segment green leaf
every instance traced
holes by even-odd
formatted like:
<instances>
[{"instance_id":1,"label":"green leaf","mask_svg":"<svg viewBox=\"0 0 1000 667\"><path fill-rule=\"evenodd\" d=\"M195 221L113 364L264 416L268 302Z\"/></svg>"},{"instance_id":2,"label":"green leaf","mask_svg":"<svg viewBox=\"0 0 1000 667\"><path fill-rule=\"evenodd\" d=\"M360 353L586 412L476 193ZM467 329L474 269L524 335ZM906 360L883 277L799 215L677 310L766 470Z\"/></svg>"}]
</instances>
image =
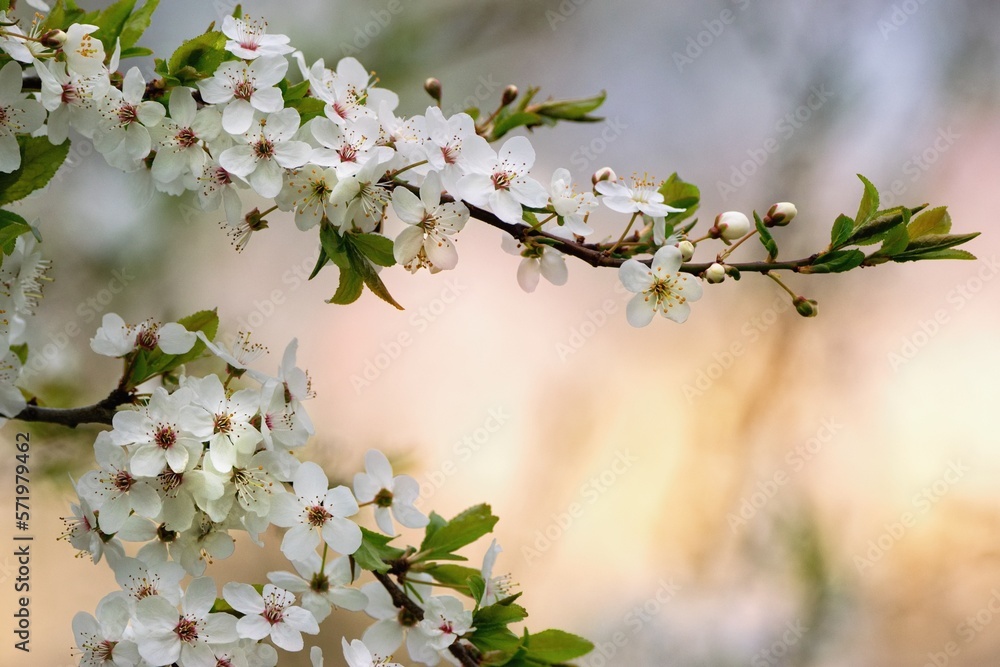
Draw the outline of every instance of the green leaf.
<instances>
[{"instance_id":1,"label":"green leaf","mask_svg":"<svg viewBox=\"0 0 1000 667\"><path fill-rule=\"evenodd\" d=\"M512 623L519 622L528 616L528 612L521 606L514 604L503 604L497 603L479 609L473 616L473 624L476 628L489 629L495 627L504 627Z\"/></svg>"},{"instance_id":2,"label":"green leaf","mask_svg":"<svg viewBox=\"0 0 1000 667\"><path fill-rule=\"evenodd\" d=\"M579 636L559 630L551 629L536 634L527 636L524 642L524 646L527 650L526 658L548 664L559 664L585 655L594 649L593 643Z\"/></svg>"},{"instance_id":3,"label":"green leaf","mask_svg":"<svg viewBox=\"0 0 1000 667\"><path fill-rule=\"evenodd\" d=\"M385 267L393 266L395 263L393 252L393 240L379 234L371 233L350 233L346 238L356 247L369 259L376 264Z\"/></svg>"},{"instance_id":4,"label":"green leaf","mask_svg":"<svg viewBox=\"0 0 1000 667\"><path fill-rule=\"evenodd\" d=\"M420 552L426 552L424 560L430 561L444 558L465 560L460 557L454 557L453 552L473 542L492 531L499 518L492 514L490 506L486 504L481 504L466 510L442 526L426 536L420 548Z\"/></svg>"},{"instance_id":5,"label":"green leaf","mask_svg":"<svg viewBox=\"0 0 1000 667\"><path fill-rule=\"evenodd\" d=\"M840 250L827 253L817 258L817 263L813 265L800 268L800 273L836 273L848 271L857 267L865 260L865 254L861 250L855 249L850 250Z\"/></svg>"},{"instance_id":6,"label":"green leaf","mask_svg":"<svg viewBox=\"0 0 1000 667\"><path fill-rule=\"evenodd\" d=\"M943 259L952 260L974 260L978 257L967 251L959 249L945 249L943 250L931 250L919 253L907 253L893 257L893 261L897 262L927 260Z\"/></svg>"},{"instance_id":7,"label":"green leaf","mask_svg":"<svg viewBox=\"0 0 1000 667\"><path fill-rule=\"evenodd\" d=\"M364 282L360 274L349 268L339 268L339 280L338 287L334 295L326 303L341 305L347 305L357 301L360 297L363 291Z\"/></svg>"},{"instance_id":8,"label":"green leaf","mask_svg":"<svg viewBox=\"0 0 1000 667\"><path fill-rule=\"evenodd\" d=\"M966 243L977 237L980 233L972 233L959 235L937 234L926 234L917 239L912 239L904 251L895 255L902 261L916 255L915 259L925 258L931 252L943 250Z\"/></svg>"},{"instance_id":9,"label":"green leaf","mask_svg":"<svg viewBox=\"0 0 1000 667\"><path fill-rule=\"evenodd\" d=\"M556 100L544 102L531 107L534 112L540 115L555 119L582 122L596 122L604 119L587 115L601 106L606 98L606 91L602 91L593 97L565 100Z\"/></svg>"},{"instance_id":10,"label":"green leaf","mask_svg":"<svg viewBox=\"0 0 1000 667\"><path fill-rule=\"evenodd\" d=\"M297 99L292 99L285 107L296 109L299 113L301 122L303 124L312 119L317 117L324 116L325 103L317 98L311 97L304 97Z\"/></svg>"},{"instance_id":11,"label":"green leaf","mask_svg":"<svg viewBox=\"0 0 1000 667\"><path fill-rule=\"evenodd\" d=\"M182 43L180 47L172 54L168 62L168 72L186 84L192 84L198 80L211 76L223 61L227 59L229 53L225 50L226 36L220 31L210 31Z\"/></svg>"},{"instance_id":12,"label":"green leaf","mask_svg":"<svg viewBox=\"0 0 1000 667\"><path fill-rule=\"evenodd\" d=\"M859 179L864 183L864 192L854 224L855 227L858 227L868 220L878 210L879 202L879 194L877 188L866 178L862 175L858 174Z\"/></svg>"},{"instance_id":13,"label":"green leaf","mask_svg":"<svg viewBox=\"0 0 1000 667\"><path fill-rule=\"evenodd\" d=\"M180 366L201 357L206 349L205 343L198 337L191 349L186 353L179 355L166 354L158 348L151 350L142 350L138 353L129 382L130 386L134 387L156 376L173 371ZM204 310L176 321L191 332L202 332L209 340L213 340L218 333L219 320L217 310Z\"/></svg>"},{"instance_id":14,"label":"green leaf","mask_svg":"<svg viewBox=\"0 0 1000 667\"><path fill-rule=\"evenodd\" d=\"M700 201L700 191L697 186L682 180L675 171L666 181L664 181L657 191L664 197L664 203L670 206L678 208L689 209L698 205ZM690 211L684 211L689 215Z\"/></svg>"},{"instance_id":15,"label":"green leaf","mask_svg":"<svg viewBox=\"0 0 1000 667\"><path fill-rule=\"evenodd\" d=\"M27 343L16 345L10 345L10 351L14 353L23 366L27 362L28 352L28 347Z\"/></svg>"},{"instance_id":16,"label":"green leaf","mask_svg":"<svg viewBox=\"0 0 1000 667\"><path fill-rule=\"evenodd\" d=\"M766 248L770 260L775 259L778 255L778 247L769 231L756 211L754 211L753 215L758 232L761 244Z\"/></svg>"},{"instance_id":17,"label":"green leaf","mask_svg":"<svg viewBox=\"0 0 1000 667\"><path fill-rule=\"evenodd\" d=\"M160 0L146 0L141 8L133 13L127 20L120 34L121 46L123 50L123 58L126 49L135 45L149 26L151 22L152 15L158 6Z\"/></svg>"},{"instance_id":18,"label":"green leaf","mask_svg":"<svg viewBox=\"0 0 1000 667\"><path fill-rule=\"evenodd\" d=\"M394 538L371 531L362 527L362 543L358 550L352 555L360 567L368 571L387 572L391 566L386 562L400 558L405 552L401 549L389 546L389 542Z\"/></svg>"},{"instance_id":19,"label":"green leaf","mask_svg":"<svg viewBox=\"0 0 1000 667\"><path fill-rule=\"evenodd\" d=\"M908 233L907 226L900 224L890 230L883 241L882 245L877 254L883 257L891 257L907 249L910 239Z\"/></svg>"},{"instance_id":20,"label":"green leaf","mask_svg":"<svg viewBox=\"0 0 1000 667\"><path fill-rule=\"evenodd\" d=\"M286 80L284 80L278 84L286 83L286 87L283 91L283 98L286 104L291 101L302 99L309 90L310 86L309 80L303 81L291 86L287 86Z\"/></svg>"},{"instance_id":21,"label":"green leaf","mask_svg":"<svg viewBox=\"0 0 1000 667\"><path fill-rule=\"evenodd\" d=\"M429 515L429 522L425 529L425 534L424 543L436 532L448 523L447 520L432 510Z\"/></svg>"},{"instance_id":22,"label":"green leaf","mask_svg":"<svg viewBox=\"0 0 1000 667\"><path fill-rule=\"evenodd\" d=\"M21 167L10 173L0 173L0 205L2 205L22 199L32 192L43 187L48 183L65 160L70 146L68 141L58 145L52 145L46 137L30 137L22 135L17 137L21 158Z\"/></svg>"},{"instance_id":23,"label":"green leaf","mask_svg":"<svg viewBox=\"0 0 1000 667\"><path fill-rule=\"evenodd\" d=\"M484 656L485 660L480 664L487 665L505 665L518 652L522 639L505 627L501 626L486 629L476 628L469 640Z\"/></svg>"},{"instance_id":24,"label":"green leaf","mask_svg":"<svg viewBox=\"0 0 1000 667\"><path fill-rule=\"evenodd\" d=\"M473 568L452 564L437 564L424 570L433 577L438 582L452 586L468 586L468 580L472 577L481 577L480 571Z\"/></svg>"},{"instance_id":25,"label":"green leaf","mask_svg":"<svg viewBox=\"0 0 1000 667\"><path fill-rule=\"evenodd\" d=\"M330 261L329 257L326 253L325 249L321 245L316 264L308 277L308 280L312 280L326 265Z\"/></svg>"},{"instance_id":26,"label":"green leaf","mask_svg":"<svg viewBox=\"0 0 1000 667\"><path fill-rule=\"evenodd\" d=\"M80 18L84 16L84 11L77 6L74 0L57 0L48 15L44 24L43 32L52 29L60 29L65 30L73 23L80 22Z\"/></svg>"},{"instance_id":27,"label":"green leaf","mask_svg":"<svg viewBox=\"0 0 1000 667\"><path fill-rule=\"evenodd\" d=\"M469 590L469 596L473 599L478 602L484 598L486 591L486 581L478 572L468 578L467 583Z\"/></svg>"},{"instance_id":28,"label":"green leaf","mask_svg":"<svg viewBox=\"0 0 1000 667\"><path fill-rule=\"evenodd\" d=\"M351 270L360 276L365 285L377 296L400 310L405 309L396 302L388 291L372 264L364 255L361 250L350 243L346 243L347 254Z\"/></svg>"},{"instance_id":29,"label":"green leaf","mask_svg":"<svg viewBox=\"0 0 1000 667\"><path fill-rule=\"evenodd\" d=\"M854 225L854 221L845 215L840 215L836 220L831 231L831 250L835 250L846 244L848 239L853 231Z\"/></svg>"},{"instance_id":30,"label":"green leaf","mask_svg":"<svg viewBox=\"0 0 1000 667\"><path fill-rule=\"evenodd\" d=\"M873 244L884 239L886 234L897 225L904 224L909 221L910 210L902 206L884 211L855 227L848 240L848 244L867 245Z\"/></svg>"},{"instance_id":31,"label":"green leaf","mask_svg":"<svg viewBox=\"0 0 1000 667\"><path fill-rule=\"evenodd\" d=\"M19 215L10 211L0 209L0 245L4 250L4 254L9 255L13 252L15 242L18 237L24 234L31 233L32 229L25 219Z\"/></svg>"},{"instance_id":32,"label":"green leaf","mask_svg":"<svg viewBox=\"0 0 1000 667\"><path fill-rule=\"evenodd\" d=\"M538 114L525 111L514 111L512 112L503 112L498 115L494 122L491 134L490 139L495 141L514 129L522 126L530 128L544 124L546 122L544 118Z\"/></svg>"},{"instance_id":33,"label":"green leaf","mask_svg":"<svg viewBox=\"0 0 1000 667\"><path fill-rule=\"evenodd\" d=\"M93 34L102 41L106 53L111 54L114 50L123 29L136 4L136 0L119 0L99 12L92 23L98 26L98 30ZM122 44L123 48L133 44Z\"/></svg>"},{"instance_id":34,"label":"green leaf","mask_svg":"<svg viewBox=\"0 0 1000 667\"><path fill-rule=\"evenodd\" d=\"M923 236L933 234L937 235L946 234L951 230L951 219L946 207L939 207L930 209L924 211L911 220L908 227L909 237L912 239L917 239Z\"/></svg>"},{"instance_id":35,"label":"green leaf","mask_svg":"<svg viewBox=\"0 0 1000 667\"><path fill-rule=\"evenodd\" d=\"M154 52L150 49L145 47L130 47L122 50L120 55L120 59L123 60L130 58L151 56Z\"/></svg>"}]
</instances>

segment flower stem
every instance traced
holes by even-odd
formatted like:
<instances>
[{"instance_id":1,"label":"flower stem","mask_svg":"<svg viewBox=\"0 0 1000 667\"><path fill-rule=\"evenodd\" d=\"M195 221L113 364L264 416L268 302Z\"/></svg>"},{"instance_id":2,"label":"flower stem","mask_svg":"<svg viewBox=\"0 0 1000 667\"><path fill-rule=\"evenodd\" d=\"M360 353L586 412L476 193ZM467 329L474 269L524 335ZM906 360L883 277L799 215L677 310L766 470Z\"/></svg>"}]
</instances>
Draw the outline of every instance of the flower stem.
<instances>
[{"instance_id":1,"label":"flower stem","mask_svg":"<svg viewBox=\"0 0 1000 667\"><path fill-rule=\"evenodd\" d=\"M612 254L624 241L626 237L632 228L635 221L639 214L638 212L634 212L627 226L622 234L618 240L610 249L606 251L608 254Z\"/></svg>"}]
</instances>

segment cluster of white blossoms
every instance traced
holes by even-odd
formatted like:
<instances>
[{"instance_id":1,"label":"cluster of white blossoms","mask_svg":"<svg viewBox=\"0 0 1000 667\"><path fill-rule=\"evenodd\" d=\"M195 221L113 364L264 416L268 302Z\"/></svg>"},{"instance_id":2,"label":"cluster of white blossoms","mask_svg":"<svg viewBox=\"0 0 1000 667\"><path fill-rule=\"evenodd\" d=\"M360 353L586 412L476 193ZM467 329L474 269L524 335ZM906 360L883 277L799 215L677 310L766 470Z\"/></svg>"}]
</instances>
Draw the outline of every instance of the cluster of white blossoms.
<instances>
[{"instance_id":1,"label":"cluster of white blossoms","mask_svg":"<svg viewBox=\"0 0 1000 667\"><path fill-rule=\"evenodd\" d=\"M315 635L334 607L368 613L375 621L362 641L344 645L350 664L371 665L374 656L389 656L405 642L411 659L429 665L437 664L448 647L472 630L472 614L457 597L431 595L431 585L420 586L424 620L407 625L380 582L355 586L362 572L347 559L362 545L362 531L356 520L362 506L373 506L376 526L389 537L396 534L395 525L423 529L429 519L414 506L420 490L412 476L395 475L385 455L374 449L365 455L365 472L356 474L351 487L332 484L323 469L313 462L300 462L291 452L305 445L314 429L302 403L313 396L308 375L296 365L297 341L290 342L275 376L247 367L265 351L243 334L227 347L177 323L128 325L115 313L108 313L90 344L95 353L132 361L142 352L186 355L200 338L209 351L227 364L226 377L180 375L170 390L160 383L146 398L115 413L112 430L99 433L94 446L98 469L87 473L74 484L78 495L63 538L95 562L105 559L122 589L105 596L93 615L81 611L73 623L82 666L241 665L268 667L277 664L276 648L295 652L304 649L303 633ZM286 529L280 549L295 570L270 572L263 587L230 581L220 588L206 573L207 566L235 553L234 532L244 532L261 547L261 533L272 525ZM505 578L491 576L498 549L494 541L483 560L484 604L495 603ZM126 556L125 542L144 543L133 558ZM234 390L230 385L246 377L255 385Z\"/></svg>"},{"instance_id":2,"label":"cluster of white blossoms","mask_svg":"<svg viewBox=\"0 0 1000 667\"><path fill-rule=\"evenodd\" d=\"M33 315L42 291L42 284L47 278L46 273L50 265L48 260L43 259L37 248L36 240L30 233L17 237L12 254L5 257L0 268L0 426L6 421L5 417L13 417L26 407L25 397L15 385L21 374L24 360L17 353L16 346L23 344L25 340L27 318Z\"/></svg>"},{"instance_id":3,"label":"cluster of white blossoms","mask_svg":"<svg viewBox=\"0 0 1000 667\"><path fill-rule=\"evenodd\" d=\"M287 36L267 34L265 22L226 17L221 28L232 57L194 87L170 87L168 104L162 104L137 67L118 76L119 49L108 56L92 25L74 24L65 31L25 40L16 25L5 29L0 48L14 58L0 72L0 172L13 171L21 162L14 135L45 133L53 143L63 143L72 130L89 139L111 165L128 172L142 170L150 187L173 195L195 192L202 210L223 208L238 250L263 226L257 211L245 215L240 193L251 191L274 202L281 211L294 211L295 225L306 231L326 220L340 232L388 233L384 220L390 205L403 225L392 243L395 261L413 273L422 267L434 272L455 268L458 260L454 239L471 215L467 204L488 211L507 224L523 223L526 208L539 215L539 230L570 240L591 235L588 217L602 201L611 211L639 216L653 228L657 246L680 241L663 233L665 216L682 210L667 205L655 184L645 179L626 184L608 170L592 192L576 192L568 169L556 169L547 188L530 174L536 158L531 142L524 136L509 138L496 149L478 132L475 120L465 112L446 117L436 105L413 117L396 117L397 94L376 86L374 77L353 57L343 58L333 70L321 59L309 66L302 53L293 49ZM568 279L563 253L544 242L520 244L505 235L504 249L523 257L516 276L522 289L533 292L541 277L558 286ZM293 102L285 99L290 55L309 89L298 93L323 103L323 114L303 121ZM21 91L22 64L34 70L41 81L41 91L31 97ZM686 299L642 300L678 322L685 318L672 309ZM674 270L671 285L686 286L694 279ZM649 320L628 316L633 325Z\"/></svg>"}]
</instances>

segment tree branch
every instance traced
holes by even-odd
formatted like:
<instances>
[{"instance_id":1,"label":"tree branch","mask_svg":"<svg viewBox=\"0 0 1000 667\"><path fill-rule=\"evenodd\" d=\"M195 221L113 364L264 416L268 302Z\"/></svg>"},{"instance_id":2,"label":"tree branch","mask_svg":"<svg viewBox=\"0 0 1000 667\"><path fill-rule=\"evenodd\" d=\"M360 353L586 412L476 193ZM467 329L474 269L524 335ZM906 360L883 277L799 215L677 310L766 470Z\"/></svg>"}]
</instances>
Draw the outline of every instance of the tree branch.
<instances>
[{"instance_id":1,"label":"tree branch","mask_svg":"<svg viewBox=\"0 0 1000 667\"><path fill-rule=\"evenodd\" d=\"M577 258L594 267L618 268L627 260L621 257L612 256L607 250L595 244L577 243L521 223L513 224L503 221L493 213L472 205L463 200L470 212L470 216L502 231L522 242L530 238L545 238L551 246L563 253ZM743 272L765 273L776 270L786 270L797 272L803 267L812 265L820 253L797 260L778 262L765 262L725 263ZM700 274L709 268L713 262L683 263L678 271L696 275ZM419 188L410 184L396 183L405 187L419 197ZM444 194L441 201L448 202L456 201L453 197ZM647 265L651 264L651 258L638 261Z\"/></svg>"},{"instance_id":2,"label":"tree branch","mask_svg":"<svg viewBox=\"0 0 1000 667\"><path fill-rule=\"evenodd\" d=\"M386 574L378 572L373 572L375 577L389 593L395 607L406 610L419 620L423 620L425 611L415 602ZM475 648L456 641L447 649L464 667L479 667L480 663Z\"/></svg>"},{"instance_id":3,"label":"tree branch","mask_svg":"<svg viewBox=\"0 0 1000 667\"><path fill-rule=\"evenodd\" d=\"M51 423L74 428L81 424L98 424L111 425L118 406L132 403L133 398L129 392L116 388L103 400L93 405L75 408L51 408L29 405L13 418L21 421Z\"/></svg>"}]
</instances>

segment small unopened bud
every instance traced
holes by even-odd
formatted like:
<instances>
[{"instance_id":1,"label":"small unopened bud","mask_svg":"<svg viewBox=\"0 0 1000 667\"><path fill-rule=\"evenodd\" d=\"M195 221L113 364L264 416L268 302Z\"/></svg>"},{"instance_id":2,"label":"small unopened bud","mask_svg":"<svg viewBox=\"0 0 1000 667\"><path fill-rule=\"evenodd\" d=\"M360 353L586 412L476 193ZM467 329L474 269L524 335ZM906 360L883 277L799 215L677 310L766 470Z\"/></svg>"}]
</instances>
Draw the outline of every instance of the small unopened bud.
<instances>
[{"instance_id":1,"label":"small unopened bud","mask_svg":"<svg viewBox=\"0 0 1000 667\"><path fill-rule=\"evenodd\" d=\"M818 302L798 295L793 301L793 304L800 315L804 317L815 317L818 313Z\"/></svg>"},{"instance_id":2,"label":"small unopened bud","mask_svg":"<svg viewBox=\"0 0 1000 667\"><path fill-rule=\"evenodd\" d=\"M726 276L726 269L722 264L714 263L705 271L704 276L707 282L711 284L717 284L723 282Z\"/></svg>"},{"instance_id":3,"label":"small unopened bud","mask_svg":"<svg viewBox=\"0 0 1000 667\"><path fill-rule=\"evenodd\" d=\"M432 99L439 104L441 103L442 89L442 85L439 79L432 77L425 80L424 85L424 89Z\"/></svg>"},{"instance_id":4,"label":"small unopened bud","mask_svg":"<svg viewBox=\"0 0 1000 667\"><path fill-rule=\"evenodd\" d=\"M614 183L618 180L616 173L609 167L604 167L597 170L592 177L592 183L595 185L602 181L606 181Z\"/></svg>"},{"instance_id":5,"label":"small unopened bud","mask_svg":"<svg viewBox=\"0 0 1000 667\"><path fill-rule=\"evenodd\" d=\"M790 223L793 218L797 215L797 210L794 204L789 202L780 202L771 206L763 220L765 227L784 226Z\"/></svg>"},{"instance_id":6,"label":"small unopened bud","mask_svg":"<svg viewBox=\"0 0 1000 667\"><path fill-rule=\"evenodd\" d=\"M261 213L259 209L255 207L252 211L248 212L244 217L244 221L247 227L250 231L259 231L268 228L268 223Z\"/></svg>"},{"instance_id":7,"label":"small unopened bud","mask_svg":"<svg viewBox=\"0 0 1000 667\"><path fill-rule=\"evenodd\" d=\"M687 262L693 257L695 250L694 244L686 240L678 242L677 246L681 253L682 262Z\"/></svg>"},{"instance_id":8,"label":"small unopened bud","mask_svg":"<svg viewBox=\"0 0 1000 667\"><path fill-rule=\"evenodd\" d=\"M505 106L511 104L517 97L519 93L518 88L514 85L508 85L504 90L502 96L502 105Z\"/></svg>"},{"instance_id":9,"label":"small unopened bud","mask_svg":"<svg viewBox=\"0 0 1000 667\"><path fill-rule=\"evenodd\" d=\"M747 216L741 212L733 211L729 211L718 215L713 226L709 231L711 238L721 238L728 243L744 236L750 231L750 222Z\"/></svg>"},{"instance_id":10,"label":"small unopened bud","mask_svg":"<svg viewBox=\"0 0 1000 667\"><path fill-rule=\"evenodd\" d=\"M40 44L48 48L56 49L60 48L65 44L67 36L65 32L59 29L54 29L46 32L39 38Z\"/></svg>"}]
</instances>

